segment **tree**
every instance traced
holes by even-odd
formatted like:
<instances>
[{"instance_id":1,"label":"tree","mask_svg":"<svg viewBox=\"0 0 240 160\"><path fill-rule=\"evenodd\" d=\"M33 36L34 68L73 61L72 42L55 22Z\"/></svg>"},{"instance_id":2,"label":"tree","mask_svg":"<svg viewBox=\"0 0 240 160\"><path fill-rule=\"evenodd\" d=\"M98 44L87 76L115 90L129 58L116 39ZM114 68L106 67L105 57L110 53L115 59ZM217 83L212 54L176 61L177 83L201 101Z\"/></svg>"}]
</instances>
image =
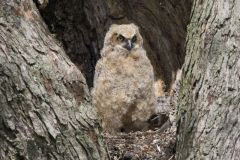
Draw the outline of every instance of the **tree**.
<instances>
[{"instance_id":1,"label":"tree","mask_svg":"<svg viewBox=\"0 0 240 160\"><path fill-rule=\"evenodd\" d=\"M240 42L239 35L240 25L239 21L240 17L239 10L240 2L232 0L207 1L195 0L193 6L191 17L191 21L188 27L187 39L186 44L187 45L185 62L183 68L183 75L181 83L181 87L179 97L179 106L178 111L179 121L177 141L177 159L181 160L192 159L239 159L240 151L240 141L239 136L240 120L239 115L240 99L239 95L240 59L239 54L240 50L239 46Z\"/></svg>"},{"instance_id":2,"label":"tree","mask_svg":"<svg viewBox=\"0 0 240 160\"><path fill-rule=\"evenodd\" d=\"M0 1L0 111L0 159L8 160L9 159L75 159L108 159L106 150L99 132L99 127L94 109L91 104L88 88L85 79L81 73L65 54L63 48L49 32L41 17L34 3L30 0L24 0L20 1L14 0Z\"/></svg>"}]
</instances>

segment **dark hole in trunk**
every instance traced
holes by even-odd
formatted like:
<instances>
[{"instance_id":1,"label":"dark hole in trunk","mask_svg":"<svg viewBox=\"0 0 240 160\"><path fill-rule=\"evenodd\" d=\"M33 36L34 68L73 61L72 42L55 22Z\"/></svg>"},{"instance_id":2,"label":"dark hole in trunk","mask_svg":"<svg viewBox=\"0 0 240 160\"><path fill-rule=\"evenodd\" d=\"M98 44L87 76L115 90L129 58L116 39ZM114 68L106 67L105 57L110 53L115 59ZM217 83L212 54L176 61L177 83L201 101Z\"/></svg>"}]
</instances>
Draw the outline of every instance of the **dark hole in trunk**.
<instances>
[{"instance_id":1,"label":"dark hole in trunk","mask_svg":"<svg viewBox=\"0 0 240 160\"><path fill-rule=\"evenodd\" d=\"M163 87L159 89L165 92L169 91L171 85L174 80L176 72L183 65L185 54L185 46L186 30L189 19L191 7L191 0L183 0L179 1L175 0L167 1L161 0L163 1L155 0L151 1L135 0L131 1L127 0L121 1L122 0L113 1L77 0L61 1L51 0L46 8L40 10L42 16L46 22L50 30L63 44L67 54L72 61L82 72L85 76L90 89L93 85L94 69L97 61L100 57L99 52L102 47L105 34L111 24L115 23L119 24L124 23L134 23L140 27L141 33L144 39L144 46L155 70L156 81L160 79L164 82Z\"/></svg>"}]
</instances>

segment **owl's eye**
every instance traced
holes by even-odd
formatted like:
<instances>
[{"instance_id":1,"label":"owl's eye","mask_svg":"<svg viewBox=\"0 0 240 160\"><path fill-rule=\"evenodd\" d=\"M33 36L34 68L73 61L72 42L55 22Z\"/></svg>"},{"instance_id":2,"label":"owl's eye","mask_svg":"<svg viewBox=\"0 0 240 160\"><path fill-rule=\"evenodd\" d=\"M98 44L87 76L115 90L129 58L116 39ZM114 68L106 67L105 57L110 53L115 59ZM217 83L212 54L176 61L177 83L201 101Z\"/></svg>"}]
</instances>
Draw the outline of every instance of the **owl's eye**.
<instances>
[{"instance_id":1,"label":"owl's eye","mask_svg":"<svg viewBox=\"0 0 240 160\"><path fill-rule=\"evenodd\" d=\"M121 35L120 35L117 37L118 41L123 42L125 39L125 37Z\"/></svg>"},{"instance_id":2,"label":"owl's eye","mask_svg":"<svg viewBox=\"0 0 240 160\"><path fill-rule=\"evenodd\" d=\"M136 34L135 37L134 35L131 41L133 42L131 43L135 43L137 40Z\"/></svg>"}]
</instances>

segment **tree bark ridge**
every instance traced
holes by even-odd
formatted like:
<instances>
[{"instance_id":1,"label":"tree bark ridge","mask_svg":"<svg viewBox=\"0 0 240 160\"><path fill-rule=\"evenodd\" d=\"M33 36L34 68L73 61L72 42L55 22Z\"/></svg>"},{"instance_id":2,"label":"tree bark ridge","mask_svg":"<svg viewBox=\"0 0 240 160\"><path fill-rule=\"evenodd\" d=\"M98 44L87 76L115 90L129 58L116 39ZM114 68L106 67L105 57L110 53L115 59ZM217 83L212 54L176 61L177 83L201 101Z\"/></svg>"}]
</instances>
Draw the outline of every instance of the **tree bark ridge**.
<instances>
[{"instance_id":1,"label":"tree bark ridge","mask_svg":"<svg viewBox=\"0 0 240 160\"><path fill-rule=\"evenodd\" d=\"M11 0L9 1L0 1L0 102L1 106L0 119L0 159L64 159L107 159L107 155L101 136L100 138L99 127L94 108L92 107L88 89L85 79L81 73L65 54L62 46L49 32L32 1L28 0L19 1Z\"/></svg>"},{"instance_id":2,"label":"tree bark ridge","mask_svg":"<svg viewBox=\"0 0 240 160\"><path fill-rule=\"evenodd\" d=\"M239 148L240 144L238 131L240 126L239 111L239 105L240 99L238 95L240 87L238 81L239 81L240 65L239 53L240 49L238 45L240 43L239 34L240 25L239 24L239 2L234 0L226 1L222 0L218 1L207 1L195 0L193 5L191 21L188 27L187 45L185 63L183 69L183 78L181 82L181 86L179 98L179 106L178 110L179 118L179 123L177 151L177 159L238 159L240 151Z\"/></svg>"}]
</instances>

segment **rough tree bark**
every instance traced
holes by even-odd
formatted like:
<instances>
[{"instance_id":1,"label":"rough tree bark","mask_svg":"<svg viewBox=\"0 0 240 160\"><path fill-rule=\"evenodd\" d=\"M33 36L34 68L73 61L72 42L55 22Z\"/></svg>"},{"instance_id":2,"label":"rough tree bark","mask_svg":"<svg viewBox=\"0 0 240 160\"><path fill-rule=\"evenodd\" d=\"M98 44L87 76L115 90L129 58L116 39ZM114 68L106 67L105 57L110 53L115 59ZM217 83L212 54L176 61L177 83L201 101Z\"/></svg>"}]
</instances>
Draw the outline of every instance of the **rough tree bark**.
<instances>
[{"instance_id":1,"label":"rough tree bark","mask_svg":"<svg viewBox=\"0 0 240 160\"><path fill-rule=\"evenodd\" d=\"M74 0L63 1L51 0L45 9L42 9L41 12L49 27L52 32L57 34L59 39L63 42L66 52L74 63L77 65L86 77L89 87L92 87L93 78L95 65L100 56L99 52L102 47L105 34L111 24L114 23L120 24L125 23L134 23L139 26L144 39L144 44L155 71L156 75L156 79L162 79L166 85L166 90L170 89L169 88L175 73L183 64L185 54L184 45L186 34L186 26L188 22L191 8L191 0L153 0L149 1L143 0Z\"/></svg>"},{"instance_id":2,"label":"rough tree bark","mask_svg":"<svg viewBox=\"0 0 240 160\"><path fill-rule=\"evenodd\" d=\"M240 0L229 0L209 1L195 0L192 9L191 21L188 27L187 46L186 57L183 72L183 78L181 82L181 86L179 98L179 107L178 111L180 119L179 118L177 153L177 159L181 160L192 159L215 159L219 160L234 159L239 159L240 153L240 134L239 130L240 126L240 95L239 97L240 85L239 81L240 75L240 19Z\"/></svg>"},{"instance_id":3,"label":"rough tree bark","mask_svg":"<svg viewBox=\"0 0 240 160\"><path fill-rule=\"evenodd\" d=\"M0 3L0 160L21 159L37 159L41 160L48 159L82 159L108 159L107 155L102 139L99 135L98 125L93 107L91 106L88 88L85 79L81 73L67 57L64 52L63 48L48 31L47 27L43 22L34 4L31 0L1 0Z\"/></svg>"}]
</instances>

